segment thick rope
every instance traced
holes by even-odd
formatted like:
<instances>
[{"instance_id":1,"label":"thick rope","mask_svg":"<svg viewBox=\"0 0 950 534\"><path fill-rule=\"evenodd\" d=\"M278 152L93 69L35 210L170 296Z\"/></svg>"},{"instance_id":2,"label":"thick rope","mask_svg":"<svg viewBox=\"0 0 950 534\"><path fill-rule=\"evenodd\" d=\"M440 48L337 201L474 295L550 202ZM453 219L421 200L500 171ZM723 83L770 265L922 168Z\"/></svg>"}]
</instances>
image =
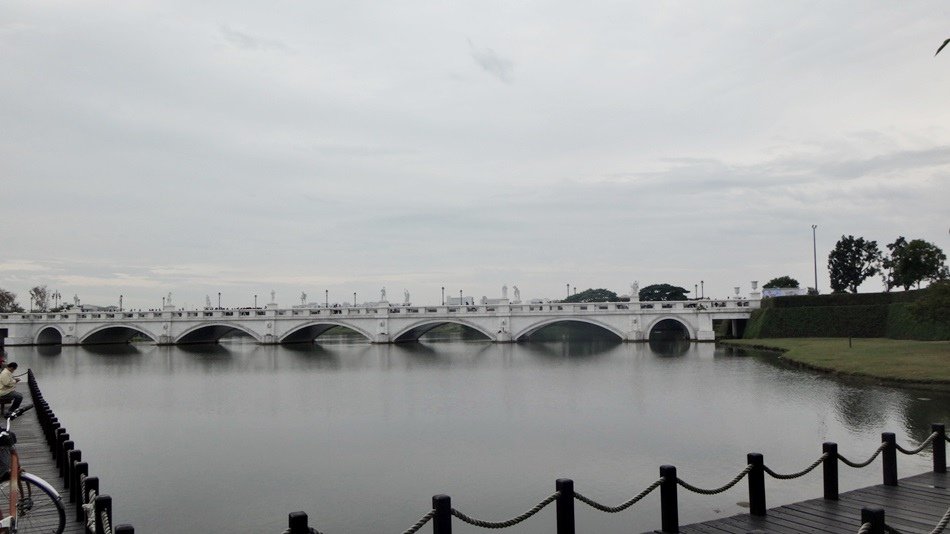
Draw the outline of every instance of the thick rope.
<instances>
[{"instance_id":1,"label":"thick rope","mask_svg":"<svg viewBox=\"0 0 950 534\"><path fill-rule=\"evenodd\" d=\"M726 491L735 485L753 469L753 465L749 464L731 481L722 487L714 489L705 489L690 485L681 479L677 478L677 483L686 489L693 492L705 495L715 495Z\"/></svg>"},{"instance_id":2,"label":"thick rope","mask_svg":"<svg viewBox=\"0 0 950 534\"><path fill-rule=\"evenodd\" d=\"M435 514L435 510L431 510L424 515L412 526L408 529L403 532L403 534L413 534L422 528L427 522L433 518Z\"/></svg>"},{"instance_id":3,"label":"thick rope","mask_svg":"<svg viewBox=\"0 0 950 534\"><path fill-rule=\"evenodd\" d=\"M923 442L916 449L908 450L910 449L905 449L898 444L896 445L896 449L902 453L906 455L914 455L919 453L929 446L934 439L938 436L938 432L934 432Z\"/></svg>"},{"instance_id":4,"label":"thick rope","mask_svg":"<svg viewBox=\"0 0 950 534\"><path fill-rule=\"evenodd\" d=\"M859 463L851 461L839 454L838 457L842 462L851 467L856 468L861 468L865 467L875 460L876 458L883 450L887 445L886 443L882 443L873 454L867 461Z\"/></svg>"},{"instance_id":5,"label":"thick rope","mask_svg":"<svg viewBox=\"0 0 950 534\"><path fill-rule=\"evenodd\" d=\"M764 471L774 478L784 480L799 478L809 473L824 461L829 455L829 453L824 453L813 463L801 471L791 474L780 474L772 470L767 466L763 466Z\"/></svg>"},{"instance_id":6,"label":"thick rope","mask_svg":"<svg viewBox=\"0 0 950 534\"><path fill-rule=\"evenodd\" d=\"M511 519L497 522L480 520L472 518L460 512L453 507L451 513L465 523L484 528L495 529L506 528L520 523L534 515L549 504L554 501L560 496L560 492L556 492L551 495L539 503L531 509Z\"/></svg>"},{"instance_id":7,"label":"thick rope","mask_svg":"<svg viewBox=\"0 0 950 534\"><path fill-rule=\"evenodd\" d=\"M929 534L939 534L944 531L950 521L950 507L935 527Z\"/></svg>"},{"instance_id":8,"label":"thick rope","mask_svg":"<svg viewBox=\"0 0 950 534\"><path fill-rule=\"evenodd\" d=\"M635 496L627 501L615 507L606 506L580 494L575 491L574 495L576 499L600 511L608 513L616 513L624 510L639 501L658 487L664 482L664 478L661 478L652 484Z\"/></svg>"},{"instance_id":9,"label":"thick rope","mask_svg":"<svg viewBox=\"0 0 950 534\"><path fill-rule=\"evenodd\" d=\"M103 526L103 534L113 534L111 523L109 519L108 514L104 509L100 515L101 522Z\"/></svg>"},{"instance_id":10,"label":"thick rope","mask_svg":"<svg viewBox=\"0 0 950 534\"><path fill-rule=\"evenodd\" d=\"M870 532L872 527L871 523L867 521L867 523L862 524L860 528L857 532L856 534L866 534Z\"/></svg>"}]
</instances>

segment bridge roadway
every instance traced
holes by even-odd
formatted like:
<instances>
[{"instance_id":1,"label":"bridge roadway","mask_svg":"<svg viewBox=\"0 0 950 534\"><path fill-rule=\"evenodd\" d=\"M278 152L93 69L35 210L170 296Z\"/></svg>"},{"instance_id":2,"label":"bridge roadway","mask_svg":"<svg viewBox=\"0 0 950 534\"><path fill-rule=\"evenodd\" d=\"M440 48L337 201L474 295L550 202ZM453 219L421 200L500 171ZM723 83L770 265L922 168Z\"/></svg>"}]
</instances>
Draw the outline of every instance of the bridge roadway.
<instances>
[{"instance_id":1,"label":"bridge roadway","mask_svg":"<svg viewBox=\"0 0 950 534\"><path fill-rule=\"evenodd\" d=\"M354 330L374 343L394 343L418 340L427 331L447 323L459 324L476 330L494 342L524 341L533 333L551 324L573 321L596 325L626 341L645 341L661 322L673 321L683 327L691 340L714 340L713 320L746 321L761 302L757 298L689 301L515 304L413 306L384 303L373 306L329 308L317 307L183 310L169 309L158 311L77 311L0 314L0 327L9 329L7 345L123 343L137 337L145 337L158 344L212 343L231 333L243 332L263 344L311 342L329 329L340 326Z\"/></svg>"}]
</instances>

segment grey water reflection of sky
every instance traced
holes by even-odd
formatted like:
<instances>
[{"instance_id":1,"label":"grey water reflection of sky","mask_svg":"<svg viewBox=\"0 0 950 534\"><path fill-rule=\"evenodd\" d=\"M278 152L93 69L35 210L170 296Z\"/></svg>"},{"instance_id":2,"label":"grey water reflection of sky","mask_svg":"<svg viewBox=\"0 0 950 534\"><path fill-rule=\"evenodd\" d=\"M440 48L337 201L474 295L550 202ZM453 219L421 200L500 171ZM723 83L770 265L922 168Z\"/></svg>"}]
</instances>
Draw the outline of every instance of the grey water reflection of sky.
<instances>
[{"instance_id":1,"label":"grey water reflection of sky","mask_svg":"<svg viewBox=\"0 0 950 534\"><path fill-rule=\"evenodd\" d=\"M671 282L691 289L702 279L708 296L726 296L735 287L785 274L811 280L811 225L817 223L820 258L843 233L889 242L899 235L930 240L947 250L950 55L932 56L947 34L945 2L693 2L479 3L371 2L274 3L232 2L5 2L0 19L0 176L4 217L0 285L27 301L27 289L38 282L90 303L156 307L170 290L179 306L203 306L206 294L228 306L249 305L274 289L285 306L307 291L311 300L375 300L385 284L392 299L408 289L416 303L438 302L442 285L452 293L499 296L501 284L518 285L524 297L558 297L567 284L628 292L630 282Z\"/></svg>"},{"instance_id":2,"label":"grey water reflection of sky","mask_svg":"<svg viewBox=\"0 0 950 534\"><path fill-rule=\"evenodd\" d=\"M400 346L341 343L291 348L238 343L202 348L141 346L122 352L63 346L56 354L33 347L10 347L11 357L34 370L44 394L116 501L117 517L147 531L159 525L176 532L219 530L250 532L278 531L290 511L306 509L321 530L336 532L398 532L410 526L429 507L432 494L448 492L459 509L482 518L513 517L550 494L558 477L573 477L580 492L605 503L620 503L654 481L660 464L676 464L682 479L703 487L717 487L744 467L746 452L760 452L776 472L795 472L818 458L823 441L839 442L841 455L863 461L880 443L881 431L895 432L901 445L912 446L928 436L930 423L948 420L948 394L852 383L775 364L773 355L745 356L707 344L691 344L659 355L647 344L583 343L517 344L447 341ZM640 532L658 528L658 501L648 499L627 513L612 517L580 506L578 523L591 532ZM741 512L736 502L748 500L743 487L714 498L680 493L683 523ZM772 506L820 495L820 474L768 486ZM880 482L880 468L841 470L843 490ZM902 476L927 471L929 456L899 457ZM518 532L549 533L553 519L542 514Z\"/></svg>"}]
</instances>

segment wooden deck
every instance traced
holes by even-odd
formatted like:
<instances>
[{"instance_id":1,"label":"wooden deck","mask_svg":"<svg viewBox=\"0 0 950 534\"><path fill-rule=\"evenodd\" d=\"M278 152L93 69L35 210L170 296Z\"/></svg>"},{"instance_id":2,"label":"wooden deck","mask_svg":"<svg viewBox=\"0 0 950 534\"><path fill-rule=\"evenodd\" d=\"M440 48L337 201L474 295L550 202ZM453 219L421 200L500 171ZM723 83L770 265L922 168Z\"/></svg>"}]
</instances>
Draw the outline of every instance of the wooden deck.
<instances>
[{"instance_id":1,"label":"wooden deck","mask_svg":"<svg viewBox=\"0 0 950 534\"><path fill-rule=\"evenodd\" d=\"M84 529L81 523L75 521L76 515L76 505L69 502L68 490L64 489L63 483L38 421L35 410L30 410L18 419L14 420L11 426L17 437L17 442L16 446L22 465L25 470L38 476L52 485L60 494L66 509L66 523L65 534L84 534ZM24 404L31 402L28 398L24 398Z\"/></svg>"},{"instance_id":2,"label":"wooden deck","mask_svg":"<svg viewBox=\"0 0 950 534\"><path fill-rule=\"evenodd\" d=\"M765 517L756 517L746 514L680 527L680 532L690 534L746 534L752 531L768 533L822 533L855 534L861 526L861 507L880 507L884 509L886 524L903 533L929 533L950 507L950 492L947 474L928 473L901 479L897 487L877 485L840 494L838 502L819 498L770 509Z\"/></svg>"}]
</instances>

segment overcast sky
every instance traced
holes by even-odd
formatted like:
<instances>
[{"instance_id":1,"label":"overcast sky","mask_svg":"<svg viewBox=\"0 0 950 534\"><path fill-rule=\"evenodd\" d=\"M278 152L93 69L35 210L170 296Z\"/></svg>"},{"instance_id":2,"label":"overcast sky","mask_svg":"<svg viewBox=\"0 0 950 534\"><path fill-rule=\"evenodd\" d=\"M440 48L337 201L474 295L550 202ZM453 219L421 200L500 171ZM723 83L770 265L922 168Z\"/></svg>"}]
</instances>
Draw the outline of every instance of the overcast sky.
<instances>
[{"instance_id":1,"label":"overcast sky","mask_svg":"<svg viewBox=\"0 0 950 534\"><path fill-rule=\"evenodd\" d=\"M818 286L828 292L827 255L840 235L851 234L887 244L900 235L950 247L950 48L934 58L935 49L950 35L950 4L944 1L648 2L373 1L263 2L71 2L7 1L0 8L0 282L28 307L28 287L41 283L86 303L154 307L171 291L177 306L203 306L206 294L230 307L266 302L272 289L281 305L297 304L302 290L314 301L376 300L383 285L394 302L408 289L415 303L437 303L441 293L499 297L503 284L520 286L522 298L564 296L566 284L628 292L630 283L671 283L691 289L703 279L707 296L731 296L734 287L787 274L813 286L811 224L817 224ZM880 290L876 278L861 290Z\"/></svg>"}]
</instances>

